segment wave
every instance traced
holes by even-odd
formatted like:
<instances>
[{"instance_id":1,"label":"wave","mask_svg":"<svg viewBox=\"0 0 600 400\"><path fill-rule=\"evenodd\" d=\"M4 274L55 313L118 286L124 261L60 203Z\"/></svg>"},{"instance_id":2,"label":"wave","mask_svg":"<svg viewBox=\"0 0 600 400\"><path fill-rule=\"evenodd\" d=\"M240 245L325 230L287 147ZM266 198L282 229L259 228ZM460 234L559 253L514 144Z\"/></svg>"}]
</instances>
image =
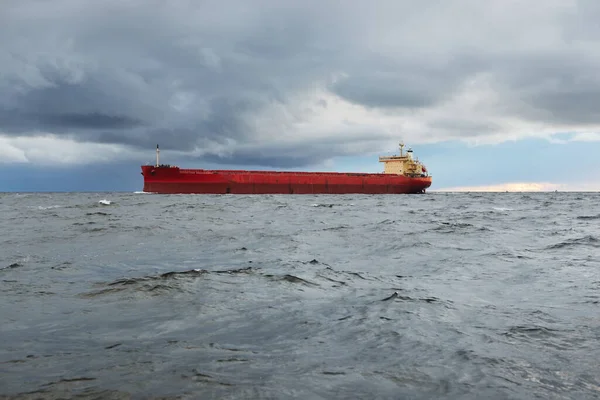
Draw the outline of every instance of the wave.
<instances>
[{"instance_id":1,"label":"wave","mask_svg":"<svg viewBox=\"0 0 600 400\"><path fill-rule=\"evenodd\" d=\"M18 268L23 266L23 264L18 262L16 262L4 267L0 267L0 270L6 270Z\"/></svg>"},{"instance_id":2,"label":"wave","mask_svg":"<svg viewBox=\"0 0 600 400\"><path fill-rule=\"evenodd\" d=\"M178 280L203 277L208 274L229 274L250 273L254 272L252 267L229 270L213 271L202 269L194 269L182 271L172 271L152 276L146 276L134 278L123 278L106 284L104 289L83 294L82 297L89 298L110 294L127 290L130 288L147 292L155 292L152 294L159 294L163 291L179 290L179 288L171 283Z\"/></svg>"},{"instance_id":3,"label":"wave","mask_svg":"<svg viewBox=\"0 0 600 400\"><path fill-rule=\"evenodd\" d=\"M600 219L600 214L596 215L586 215L578 216L575 218L582 220L591 220Z\"/></svg>"},{"instance_id":4,"label":"wave","mask_svg":"<svg viewBox=\"0 0 600 400\"><path fill-rule=\"evenodd\" d=\"M546 249L557 249L568 248L578 246L585 246L600 247L600 240L593 236L589 235L579 238L569 239L546 247Z\"/></svg>"},{"instance_id":5,"label":"wave","mask_svg":"<svg viewBox=\"0 0 600 400\"><path fill-rule=\"evenodd\" d=\"M437 303L444 303L448 305L452 303L451 301L444 301L436 297L424 297L420 298L401 295L397 292L392 293L394 294L380 300L381 301L387 301L394 300L414 302Z\"/></svg>"},{"instance_id":6,"label":"wave","mask_svg":"<svg viewBox=\"0 0 600 400\"><path fill-rule=\"evenodd\" d=\"M322 287L338 288L345 287L351 281L356 280L377 282L388 281L395 278L385 277L369 277L368 273L351 271L338 271L317 260L313 259L301 263L317 267L321 265L325 267L314 271L313 278L302 277L291 273L266 273L260 268L250 266L241 268L220 270L194 269L179 271L171 271L160 274L129 278L123 278L107 283L98 283L101 289L81 294L85 298L96 297L126 291L139 291L148 293L152 295L159 295L165 292L174 291L184 291L187 286L181 286L191 280L202 279L212 275L253 276L270 281L315 288ZM424 298L404 298L404 300L431 302L436 302L440 299L432 297Z\"/></svg>"},{"instance_id":7,"label":"wave","mask_svg":"<svg viewBox=\"0 0 600 400\"><path fill-rule=\"evenodd\" d=\"M472 224L468 223L460 222L456 223L446 222L440 222L440 225L434 228L430 229L430 231L447 234L457 233L478 232L491 231L490 229L484 226L476 226Z\"/></svg>"},{"instance_id":8,"label":"wave","mask_svg":"<svg viewBox=\"0 0 600 400\"><path fill-rule=\"evenodd\" d=\"M64 207L60 205L52 205L50 206L38 206L37 209L40 210L47 210L59 208Z\"/></svg>"}]
</instances>

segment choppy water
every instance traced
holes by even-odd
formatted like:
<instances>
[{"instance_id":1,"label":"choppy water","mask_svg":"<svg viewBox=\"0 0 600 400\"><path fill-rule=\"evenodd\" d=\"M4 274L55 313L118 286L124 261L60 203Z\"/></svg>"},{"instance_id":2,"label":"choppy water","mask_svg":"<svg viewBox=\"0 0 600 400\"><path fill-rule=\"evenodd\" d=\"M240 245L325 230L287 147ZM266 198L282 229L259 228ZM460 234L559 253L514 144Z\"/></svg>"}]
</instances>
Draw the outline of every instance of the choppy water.
<instances>
[{"instance_id":1,"label":"choppy water","mask_svg":"<svg viewBox=\"0 0 600 400\"><path fill-rule=\"evenodd\" d=\"M384 196L173 196L109 193L105 194L0 194L0 396L23 398L154 398L265 398L280 399L413 398L589 399L600 397L600 193L513 194L440 194Z\"/></svg>"}]
</instances>

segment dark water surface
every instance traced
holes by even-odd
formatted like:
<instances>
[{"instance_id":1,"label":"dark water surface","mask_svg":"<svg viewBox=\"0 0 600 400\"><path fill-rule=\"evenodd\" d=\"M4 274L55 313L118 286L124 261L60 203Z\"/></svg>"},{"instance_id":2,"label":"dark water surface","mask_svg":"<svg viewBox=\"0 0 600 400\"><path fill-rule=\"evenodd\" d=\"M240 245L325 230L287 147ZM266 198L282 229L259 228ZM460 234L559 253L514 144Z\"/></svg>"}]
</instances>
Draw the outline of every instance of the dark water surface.
<instances>
[{"instance_id":1,"label":"dark water surface","mask_svg":"<svg viewBox=\"0 0 600 400\"><path fill-rule=\"evenodd\" d=\"M600 397L600 193L431 194L388 196L208 196L128 194L0 194L0 398L125 398L416 399L446 398L459 399L591 399Z\"/></svg>"}]
</instances>

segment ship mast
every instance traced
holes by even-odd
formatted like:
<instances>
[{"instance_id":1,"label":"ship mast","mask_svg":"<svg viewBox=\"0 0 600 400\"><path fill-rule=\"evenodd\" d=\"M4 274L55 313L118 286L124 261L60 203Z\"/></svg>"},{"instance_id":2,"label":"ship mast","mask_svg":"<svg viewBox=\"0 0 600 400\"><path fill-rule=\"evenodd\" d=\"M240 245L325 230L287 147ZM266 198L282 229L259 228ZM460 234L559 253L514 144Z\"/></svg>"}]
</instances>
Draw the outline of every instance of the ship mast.
<instances>
[{"instance_id":1,"label":"ship mast","mask_svg":"<svg viewBox=\"0 0 600 400\"><path fill-rule=\"evenodd\" d=\"M400 157L404 156L403 155L403 151L404 143L402 142L399 143L400 151Z\"/></svg>"},{"instance_id":2,"label":"ship mast","mask_svg":"<svg viewBox=\"0 0 600 400\"><path fill-rule=\"evenodd\" d=\"M160 149L159 151L159 146L157 143L156 152L156 167L159 167L159 155Z\"/></svg>"}]
</instances>

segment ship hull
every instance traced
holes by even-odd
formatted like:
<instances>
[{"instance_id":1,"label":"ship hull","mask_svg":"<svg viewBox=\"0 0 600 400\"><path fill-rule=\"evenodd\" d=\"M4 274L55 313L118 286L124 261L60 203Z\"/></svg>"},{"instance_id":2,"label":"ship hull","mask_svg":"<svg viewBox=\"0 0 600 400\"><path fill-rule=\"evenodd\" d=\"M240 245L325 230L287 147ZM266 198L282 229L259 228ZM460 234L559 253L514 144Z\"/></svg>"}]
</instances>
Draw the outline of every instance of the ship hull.
<instances>
[{"instance_id":1,"label":"ship hull","mask_svg":"<svg viewBox=\"0 0 600 400\"><path fill-rule=\"evenodd\" d=\"M142 166L142 174L144 178L144 192L164 194L400 194L423 193L431 184L431 177L411 177L389 174L297 172L249 171L179 169L175 167L166 167Z\"/></svg>"}]
</instances>

